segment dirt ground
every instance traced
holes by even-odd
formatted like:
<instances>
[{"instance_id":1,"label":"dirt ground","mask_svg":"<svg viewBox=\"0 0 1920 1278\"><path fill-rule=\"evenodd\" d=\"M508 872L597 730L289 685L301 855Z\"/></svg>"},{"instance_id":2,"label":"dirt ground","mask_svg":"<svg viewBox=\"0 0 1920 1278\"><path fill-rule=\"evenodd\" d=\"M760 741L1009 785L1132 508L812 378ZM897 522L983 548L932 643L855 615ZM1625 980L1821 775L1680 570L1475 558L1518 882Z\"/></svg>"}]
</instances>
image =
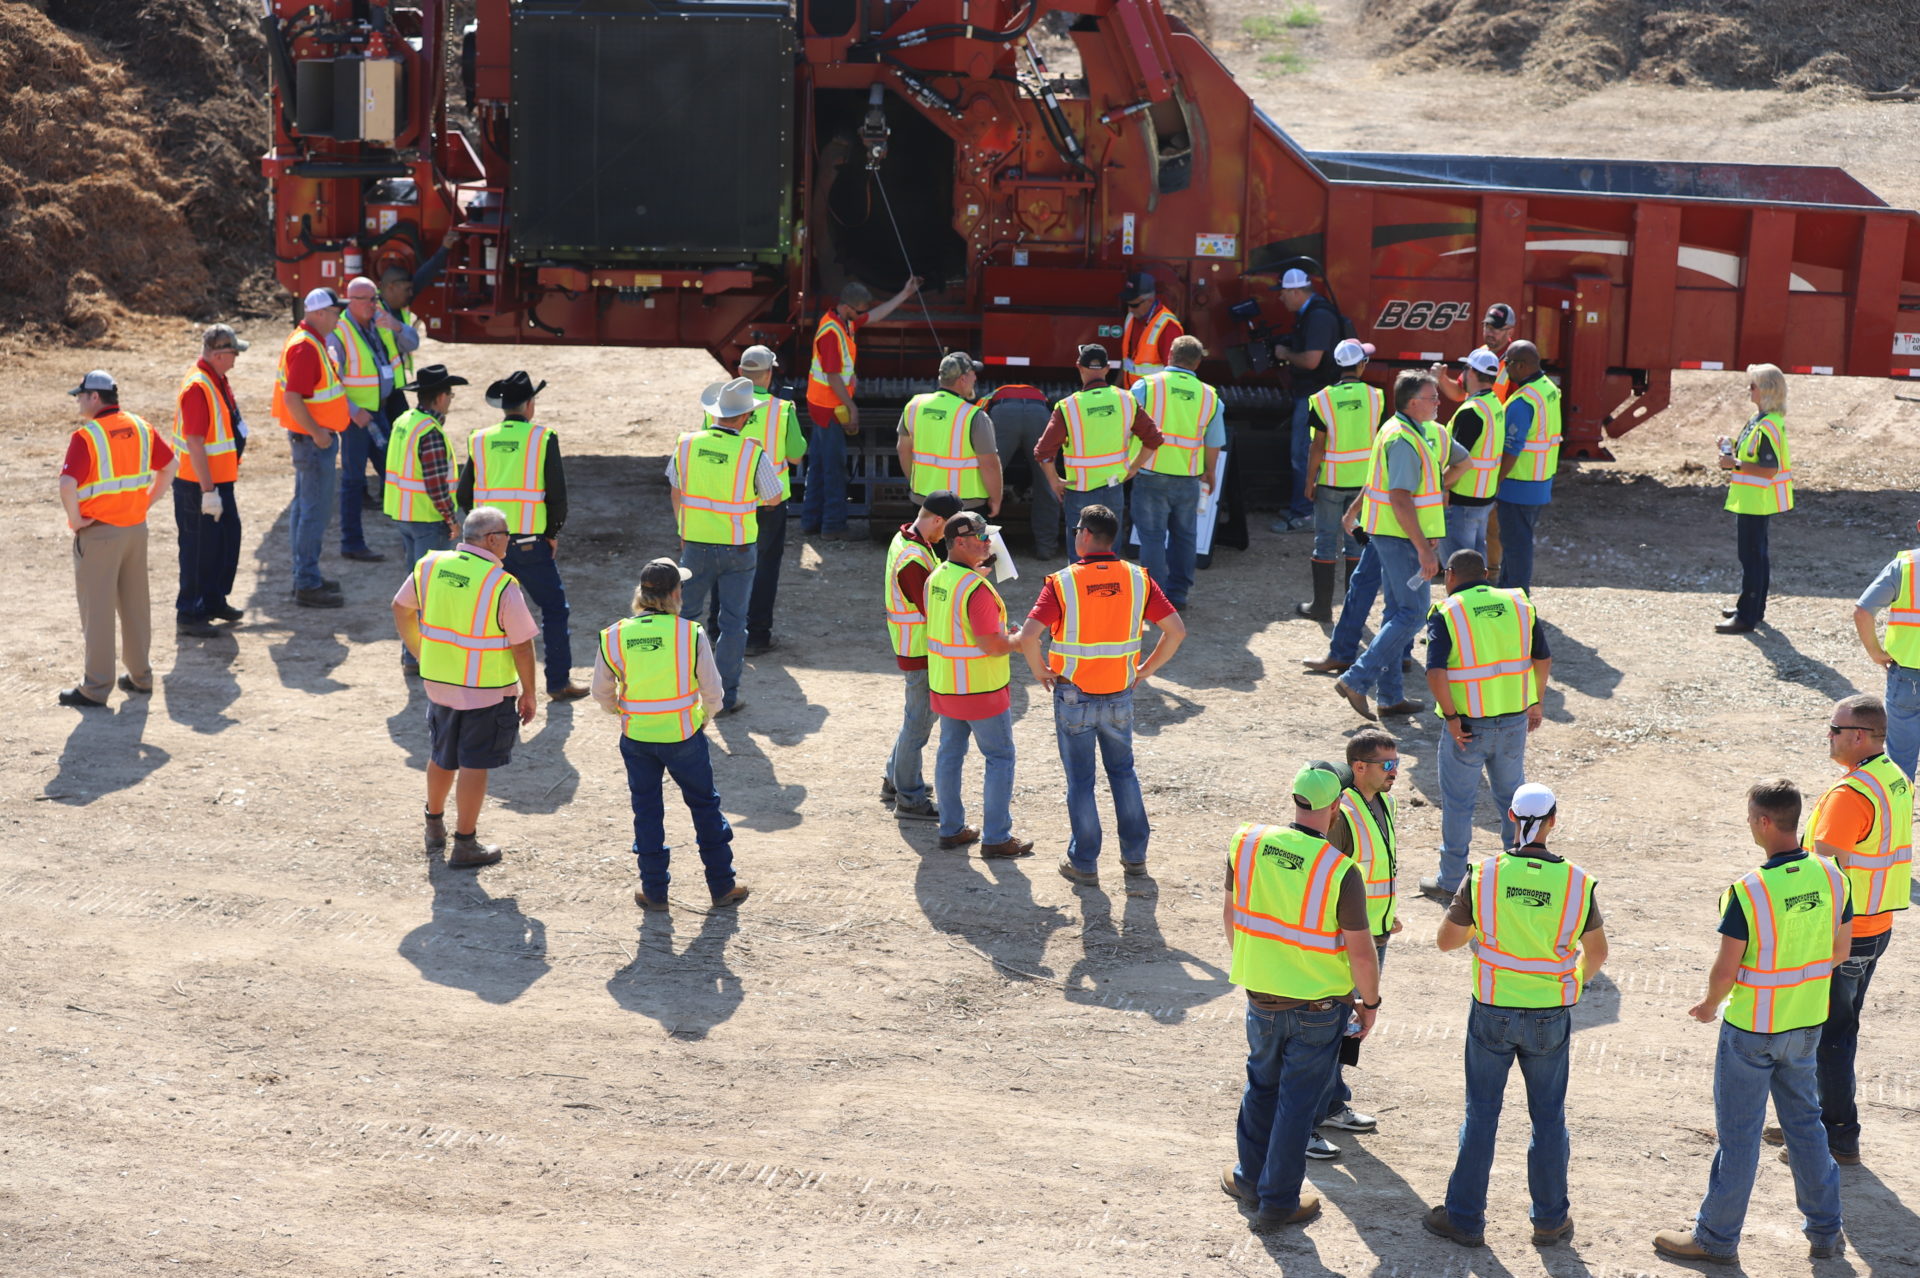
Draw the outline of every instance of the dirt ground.
<instances>
[{"instance_id":1,"label":"dirt ground","mask_svg":"<svg viewBox=\"0 0 1920 1278\"><path fill-rule=\"evenodd\" d=\"M162 417L194 336L184 321L152 321L109 352L6 348L17 447L0 458L17 601L0 640L0 684L16 709L1 726L0 1272L25 1275L1226 1274L1607 1278L1670 1270L1649 1252L1650 1234L1689 1220L1713 1156L1712 1031L1687 1019L1714 949L1715 893L1753 862L1739 795L1758 773L1827 783L1823 723L1832 698L1880 684L1851 635L1850 599L1911 532L1913 408L1884 383L1795 380L1790 415L1801 508L1778 522L1771 626L1748 638L1710 631L1738 582L1730 522L1698 462L1743 415L1737 376L1687 376L1672 410L1563 483L1543 527L1537 594L1553 633L1554 683L1528 768L1561 796L1561 849L1597 874L1614 956L1578 1012L1572 1092L1574 1244L1539 1253L1526 1242L1523 1108L1516 1097L1499 1147L1486 1251L1465 1252L1422 1234L1418 1216L1444 1193L1459 1115L1468 965L1429 944L1440 910L1411 894L1438 841L1433 718L1403 726L1403 914L1378 1027L1353 1086L1381 1128L1310 1174L1329 1211L1309 1229L1256 1238L1220 1191L1243 1065L1242 998L1226 981L1218 867L1239 821L1278 816L1283 782L1302 759L1335 754L1355 721L1299 660L1323 651L1323 629L1290 614L1306 582L1306 538L1258 533L1249 552L1223 551L1194 590L1189 645L1142 697L1137 747L1154 833L1150 887L1074 888L1053 871L1066 843L1061 778L1045 704L1016 672L1017 826L1039 852L1011 865L936 850L930 827L896 827L876 793L899 702L880 617L881 554L868 543L790 543L773 655L749 663L746 712L716 727L716 769L753 899L737 914L704 914L685 813L668 811L681 853L672 914L642 918L630 902L629 812L612 721L590 704L540 708L482 824L509 855L477 876L429 869L417 842L425 704L402 680L387 607L396 568L326 560L349 600L338 613L289 606L287 452L266 411L278 326L252 323L237 386L259 434L242 476L244 624L228 638L175 642L167 625L175 535L163 509L152 534L158 692L82 716L52 703L78 671L79 639L53 481L77 373L101 363L119 373L132 409ZM1621 85L1566 105L1537 104L1512 80L1374 74L1345 2L1301 42L1310 69L1282 77L1244 40L1226 54L1270 111L1308 145L1799 160L1843 164L1900 205L1920 197L1907 142L1920 108ZM711 371L700 355L586 350L530 355L566 445L577 507L562 544L577 646L622 612L640 562L671 547L662 458ZM1898 1016L1920 993L1904 923L1874 984L1859 1064L1867 1162L1842 1174L1852 1252L1822 1273L1913 1274L1920 1252L1920 1030ZM1743 1252L1748 1275L1806 1270L1787 1169L1763 1158ZM477 386L517 365L513 350L438 348ZM454 409L456 434L485 419L476 387ZM1025 562L1009 603L1030 605L1041 566ZM1215 8L1223 36L1253 9Z\"/></svg>"}]
</instances>

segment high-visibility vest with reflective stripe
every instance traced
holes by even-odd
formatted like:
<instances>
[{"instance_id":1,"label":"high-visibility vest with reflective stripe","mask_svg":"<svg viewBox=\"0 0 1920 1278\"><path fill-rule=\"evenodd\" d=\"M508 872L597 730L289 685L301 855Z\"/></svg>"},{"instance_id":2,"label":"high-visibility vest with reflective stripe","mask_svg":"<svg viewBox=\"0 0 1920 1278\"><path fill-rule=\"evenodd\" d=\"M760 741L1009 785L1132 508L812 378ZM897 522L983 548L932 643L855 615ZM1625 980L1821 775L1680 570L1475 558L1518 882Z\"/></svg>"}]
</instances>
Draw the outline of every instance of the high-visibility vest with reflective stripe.
<instances>
[{"instance_id":1,"label":"high-visibility vest with reflective stripe","mask_svg":"<svg viewBox=\"0 0 1920 1278\"><path fill-rule=\"evenodd\" d=\"M1381 390L1356 377L1335 383L1312 395L1308 402L1325 427L1327 440L1321 469L1315 483L1334 488L1358 488L1366 482L1376 430L1384 414L1385 395Z\"/></svg>"},{"instance_id":2,"label":"high-visibility vest with reflective stripe","mask_svg":"<svg viewBox=\"0 0 1920 1278\"><path fill-rule=\"evenodd\" d=\"M711 425L706 429L681 436L675 450L680 497L677 521L680 538L691 543L738 546L755 544L757 537L759 500L754 482L760 454L757 442Z\"/></svg>"},{"instance_id":3,"label":"high-visibility vest with reflective stripe","mask_svg":"<svg viewBox=\"0 0 1920 1278\"><path fill-rule=\"evenodd\" d=\"M1156 422L1164 437L1148 470L1154 473L1197 478L1204 469L1204 438L1221 402L1217 392L1188 370L1174 366L1145 378L1145 410ZM1129 435L1129 457L1141 446L1136 436Z\"/></svg>"},{"instance_id":4,"label":"high-visibility vest with reflective stripe","mask_svg":"<svg viewBox=\"0 0 1920 1278\"><path fill-rule=\"evenodd\" d=\"M1883 648L1900 666L1920 669L1920 550L1906 550L1896 557L1898 586L1896 595L1887 612L1883 643Z\"/></svg>"},{"instance_id":5,"label":"high-visibility vest with reflective stripe","mask_svg":"<svg viewBox=\"0 0 1920 1278\"><path fill-rule=\"evenodd\" d=\"M1532 422L1520 453L1505 473L1508 478L1525 481L1538 481L1552 478L1556 472L1562 437L1562 390L1542 374L1517 390L1505 403L1509 412L1515 403L1524 402L1532 407ZM1500 433L1505 436L1504 413Z\"/></svg>"},{"instance_id":6,"label":"high-visibility vest with reflective stripe","mask_svg":"<svg viewBox=\"0 0 1920 1278\"><path fill-rule=\"evenodd\" d=\"M910 398L902 412L914 460L909 482L912 492L923 495L950 489L963 499L984 499L987 494L969 432L981 409L944 388Z\"/></svg>"},{"instance_id":7,"label":"high-visibility vest with reflective stripe","mask_svg":"<svg viewBox=\"0 0 1920 1278\"><path fill-rule=\"evenodd\" d=\"M699 692L697 661L699 624L667 613L649 612L617 622L603 630L600 637L601 656L614 676L625 736L638 741L665 743L685 741L699 731L707 718Z\"/></svg>"},{"instance_id":8,"label":"high-visibility vest with reflective stripe","mask_svg":"<svg viewBox=\"0 0 1920 1278\"><path fill-rule=\"evenodd\" d=\"M90 476L76 487L81 517L116 526L135 526L147 521L148 497L155 475L152 461L153 431L142 418L117 408L81 425L75 433L86 441L90 458Z\"/></svg>"},{"instance_id":9,"label":"high-visibility vest with reflective stripe","mask_svg":"<svg viewBox=\"0 0 1920 1278\"><path fill-rule=\"evenodd\" d=\"M1062 614L1051 628L1050 668L1083 691L1094 695L1124 691L1133 684L1140 657L1145 608L1151 592L1147 572L1137 564L1117 557L1079 562L1048 577Z\"/></svg>"},{"instance_id":10,"label":"high-visibility vest with reflective stripe","mask_svg":"<svg viewBox=\"0 0 1920 1278\"><path fill-rule=\"evenodd\" d=\"M343 355L341 377L348 402L369 411L378 412L382 406L381 383L378 360L371 346L350 317L343 315L335 331L340 341ZM388 365L392 364L391 353L397 352L397 346L390 341L382 342L389 354ZM375 330L390 338L383 330Z\"/></svg>"},{"instance_id":11,"label":"high-visibility vest with reflective stripe","mask_svg":"<svg viewBox=\"0 0 1920 1278\"><path fill-rule=\"evenodd\" d=\"M1822 808L1840 788L1853 789L1872 805L1875 820L1864 838L1851 849L1841 849L1839 861L1850 883L1855 912L1864 916L1905 909L1910 905L1911 851L1914 800L1911 781L1885 754L1877 754L1846 773L1816 802L1804 840L1807 851L1814 851L1814 832L1818 827Z\"/></svg>"},{"instance_id":12,"label":"high-visibility vest with reflective stripe","mask_svg":"<svg viewBox=\"0 0 1920 1278\"><path fill-rule=\"evenodd\" d=\"M1734 456L1736 462L1759 465L1759 449L1763 441L1770 443L1778 469L1772 478L1729 471L1729 488L1723 509L1738 514L1769 515L1793 510L1794 494L1790 457L1782 413L1768 413L1754 418L1744 427L1735 445Z\"/></svg>"},{"instance_id":13,"label":"high-visibility vest with reflective stripe","mask_svg":"<svg viewBox=\"0 0 1920 1278\"><path fill-rule=\"evenodd\" d=\"M508 522L508 532L519 535L544 533L548 529L544 464L551 428L521 419L511 419L475 432L468 440L469 459L474 466L473 507L489 506L501 510Z\"/></svg>"},{"instance_id":14,"label":"high-visibility vest with reflective stripe","mask_svg":"<svg viewBox=\"0 0 1920 1278\"><path fill-rule=\"evenodd\" d=\"M1387 814L1384 827L1375 821L1371 807L1357 790L1348 787L1341 795L1339 806L1349 825L1353 846L1352 857L1361 868L1365 880L1370 931L1377 937L1390 933L1397 914L1397 903L1395 893L1397 807L1392 795L1384 793L1379 795Z\"/></svg>"},{"instance_id":15,"label":"high-visibility vest with reflective stripe","mask_svg":"<svg viewBox=\"0 0 1920 1278\"><path fill-rule=\"evenodd\" d=\"M1821 857L1810 856L1770 868L1762 867L1748 873L1720 895L1720 912L1737 900L1748 924L1748 937L1724 1016L1726 1022L1748 1032L1773 1034L1823 1024L1828 1017L1831 965L1834 943L1848 897L1848 884L1840 872Z\"/></svg>"},{"instance_id":16,"label":"high-visibility vest with reflective stripe","mask_svg":"<svg viewBox=\"0 0 1920 1278\"><path fill-rule=\"evenodd\" d=\"M1571 1006L1579 1002L1583 984L1580 940L1591 912L1595 881L1584 871L1568 862L1529 857L1522 851L1506 851L1472 868L1464 889L1470 893L1475 914L1472 937L1474 998L1485 1005L1527 1008Z\"/></svg>"},{"instance_id":17,"label":"high-visibility vest with reflective stripe","mask_svg":"<svg viewBox=\"0 0 1920 1278\"><path fill-rule=\"evenodd\" d=\"M1368 481L1362 495L1361 525L1368 534L1408 537L1391 505L1388 484L1388 447L1397 440L1414 444L1421 462L1420 488L1412 494L1419 529L1428 539L1436 541L1444 535L1444 497L1440 485L1447 440L1440 430L1427 431L1400 414L1395 414L1374 438Z\"/></svg>"},{"instance_id":18,"label":"high-visibility vest with reflective stripe","mask_svg":"<svg viewBox=\"0 0 1920 1278\"><path fill-rule=\"evenodd\" d=\"M791 467L794 460L787 455L787 424L793 409L790 401L772 395L770 391L756 389L754 393L758 404L740 430L741 436L757 443L770 458L780 482L782 502L791 497Z\"/></svg>"},{"instance_id":19,"label":"high-visibility vest with reflective stripe","mask_svg":"<svg viewBox=\"0 0 1920 1278\"><path fill-rule=\"evenodd\" d=\"M1454 710L1476 718L1512 714L1525 710L1540 699L1531 656L1535 608L1522 590L1498 588L1481 583L1453 593L1436 606L1446 626L1452 649L1448 656L1445 675L1453 694Z\"/></svg>"},{"instance_id":20,"label":"high-visibility vest with reflective stripe","mask_svg":"<svg viewBox=\"0 0 1920 1278\"><path fill-rule=\"evenodd\" d=\"M388 350L390 363L394 369L395 383L397 387L414 381L415 352L400 352L397 334L383 328L377 330ZM401 323L412 329L419 335L419 322L411 308L403 308L396 314Z\"/></svg>"},{"instance_id":21,"label":"high-visibility vest with reflective stripe","mask_svg":"<svg viewBox=\"0 0 1920 1278\"><path fill-rule=\"evenodd\" d=\"M938 566L931 548L921 541L908 537L905 532L896 532L888 549L884 589L887 627L893 651L899 657L915 658L927 656L927 618L901 589L899 579L901 571L911 563L925 567L930 579Z\"/></svg>"},{"instance_id":22,"label":"high-visibility vest with reflective stripe","mask_svg":"<svg viewBox=\"0 0 1920 1278\"><path fill-rule=\"evenodd\" d=\"M349 406L336 362L325 341L302 324L292 331L284 345L278 366L272 408L274 419L286 429L297 434L308 434L306 427L295 420L286 405L288 356L301 344L309 345L315 352L321 368L321 377L312 394L302 398L311 416L322 429L337 433L345 430L350 423Z\"/></svg>"},{"instance_id":23,"label":"high-visibility vest with reflective stripe","mask_svg":"<svg viewBox=\"0 0 1920 1278\"><path fill-rule=\"evenodd\" d=\"M1237 829L1231 844L1234 873L1232 916L1233 944L1229 980L1249 990L1278 997L1308 1000L1344 997L1354 990L1353 972L1338 918L1340 887L1346 874L1359 872L1355 863L1321 837L1285 826L1248 823Z\"/></svg>"},{"instance_id":24,"label":"high-visibility vest with reflective stripe","mask_svg":"<svg viewBox=\"0 0 1920 1278\"><path fill-rule=\"evenodd\" d=\"M1139 406L1132 395L1110 386L1097 385L1075 392L1057 405L1067 427L1061 455L1068 489L1079 492L1091 491L1123 480L1129 459L1128 446Z\"/></svg>"},{"instance_id":25,"label":"high-visibility vest with reflective stripe","mask_svg":"<svg viewBox=\"0 0 1920 1278\"><path fill-rule=\"evenodd\" d=\"M1480 433L1468 455L1468 469L1448 488L1451 493L1472 498L1491 498L1498 492L1499 464L1503 449L1503 408L1495 392L1490 390L1472 396L1456 410L1453 421L1458 421L1462 413L1478 415L1482 423ZM1450 440L1455 438L1450 421L1448 436Z\"/></svg>"},{"instance_id":26,"label":"high-visibility vest with reflective stripe","mask_svg":"<svg viewBox=\"0 0 1920 1278\"><path fill-rule=\"evenodd\" d=\"M173 431L179 463L179 478L197 484L201 479L186 444L185 423L185 404L189 395L202 394L208 407L207 428L204 445L209 473L208 482L217 483L236 481L239 458L233 417L226 396L222 394L207 371L196 364L183 378L177 394Z\"/></svg>"},{"instance_id":27,"label":"high-visibility vest with reflective stripe","mask_svg":"<svg viewBox=\"0 0 1920 1278\"><path fill-rule=\"evenodd\" d=\"M473 688L502 688L517 683L517 670L501 614L505 591L515 580L500 564L465 550L431 551L413 568L421 637L420 670L423 680Z\"/></svg>"},{"instance_id":28,"label":"high-visibility vest with reflective stripe","mask_svg":"<svg viewBox=\"0 0 1920 1278\"><path fill-rule=\"evenodd\" d=\"M444 442L443 423L431 414L416 408L404 414L394 423L385 453L383 511L388 517L407 522L442 522L443 516L432 500L423 475L418 446L427 435L438 434Z\"/></svg>"},{"instance_id":29,"label":"high-visibility vest with reflective stripe","mask_svg":"<svg viewBox=\"0 0 1920 1278\"><path fill-rule=\"evenodd\" d=\"M816 333L807 391L808 403L826 408L836 408L842 403L834 393L818 355L818 344L821 336L828 336L838 348L841 368L840 373L848 398L853 397L856 387L855 367L857 355L857 345L852 327L841 322L832 310L821 317Z\"/></svg>"},{"instance_id":30,"label":"high-visibility vest with reflective stripe","mask_svg":"<svg viewBox=\"0 0 1920 1278\"><path fill-rule=\"evenodd\" d=\"M1173 340L1184 334L1184 327L1165 304L1157 303L1144 321L1137 322L1129 312L1124 319L1121 347L1121 385L1130 388L1135 380L1165 371L1162 352L1169 350Z\"/></svg>"},{"instance_id":31,"label":"high-visibility vest with reflective stripe","mask_svg":"<svg viewBox=\"0 0 1920 1278\"><path fill-rule=\"evenodd\" d=\"M927 650L930 691L943 694L964 694L992 692L1006 687L1010 681L1010 655L988 655L980 647L969 616L970 597L978 590L986 589L996 603L998 631L1005 631L1006 613L1004 601L979 571L954 562L943 562L926 582Z\"/></svg>"}]
</instances>

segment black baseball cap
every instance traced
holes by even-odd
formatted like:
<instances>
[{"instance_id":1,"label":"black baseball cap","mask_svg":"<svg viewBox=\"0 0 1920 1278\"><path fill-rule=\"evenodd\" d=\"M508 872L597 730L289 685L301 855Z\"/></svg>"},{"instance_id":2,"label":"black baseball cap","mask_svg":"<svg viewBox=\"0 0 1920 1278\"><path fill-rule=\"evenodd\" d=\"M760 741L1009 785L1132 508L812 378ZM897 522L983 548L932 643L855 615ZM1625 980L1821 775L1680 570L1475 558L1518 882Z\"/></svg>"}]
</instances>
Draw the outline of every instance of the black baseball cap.
<instances>
[{"instance_id":1,"label":"black baseball cap","mask_svg":"<svg viewBox=\"0 0 1920 1278\"><path fill-rule=\"evenodd\" d=\"M661 557L649 561L643 568L640 575L640 588L648 595L658 599L666 597L692 576L691 571L683 567L671 558Z\"/></svg>"},{"instance_id":2,"label":"black baseball cap","mask_svg":"<svg viewBox=\"0 0 1920 1278\"><path fill-rule=\"evenodd\" d=\"M936 515L946 520L964 511L962 499L952 490L940 490L927 495L920 506L924 512Z\"/></svg>"},{"instance_id":3,"label":"black baseball cap","mask_svg":"<svg viewBox=\"0 0 1920 1278\"><path fill-rule=\"evenodd\" d=\"M1106 347L1097 343L1081 345L1078 350L1077 365L1083 368L1108 368L1111 362Z\"/></svg>"},{"instance_id":4,"label":"black baseball cap","mask_svg":"<svg viewBox=\"0 0 1920 1278\"><path fill-rule=\"evenodd\" d=\"M964 510L949 517L945 525L944 536L949 543L958 535L967 535L987 538L998 529L987 523L985 517L977 512Z\"/></svg>"},{"instance_id":5,"label":"black baseball cap","mask_svg":"<svg viewBox=\"0 0 1920 1278\"><path fill-rule=\"evenodd\" d=\"M1503 303L1495 303L1488 308L1483 318L1484 324L1502 328L1513 326L1516 321L1515 312L1510 305Z\"/></svg>"}]
</instances>

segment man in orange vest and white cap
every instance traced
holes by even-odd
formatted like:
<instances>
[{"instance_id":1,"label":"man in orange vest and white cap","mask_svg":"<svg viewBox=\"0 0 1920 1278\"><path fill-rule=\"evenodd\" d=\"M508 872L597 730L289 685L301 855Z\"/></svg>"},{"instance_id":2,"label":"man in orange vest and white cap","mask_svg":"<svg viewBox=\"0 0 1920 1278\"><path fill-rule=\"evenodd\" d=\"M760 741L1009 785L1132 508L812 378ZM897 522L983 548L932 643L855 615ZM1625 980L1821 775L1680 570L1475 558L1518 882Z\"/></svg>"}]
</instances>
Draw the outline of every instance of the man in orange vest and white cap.
<instances>
[{"instance_id":1,"label":"man in orange vest and white cap","mask_svg":"<svg viewBox=\"0 0 1920 1278\"><path fill-rule=\"evenodd\" d=\"M1017 639L1035 678L1052 693L1058 745L1066 778L1071 838L1058 872L1075 883L1097 886L1102 834L1095 794L1094 758L1096 742L1113 792L1123 868L1128 877L1145 877L1150 828L1135 769L1132 745L1134 687L1165 665L1186 637L1186 626L1161 588L1143 568L1112 553L1120 522L1112 509L1096 504L1082 510L1074 532L1077 560L1069 568L1049 576ZM1160 637L1144 662L1139 659L1147 621L1159 627ZM1053 636L1047 664L1041 663L1039 639L1044 632Z\"/></svg>"},{"instance_id":2,"label":"man in orange vest and white cap","mask_svg":"<svg viewBox=\"0 0 1920 1278\"><path fill-rule=\"evenodd\" d=\"M272 408L276 421L288 431L295 478L294 496L289 516L294 602L306 607L331 608L343 606L338 582L323 578L318 563L339 483L338 438L350 424L349 405L341 372L326 342L339 322L345 302L330 288L314 288L304 297L304 318L288 337L281 354Z\"/></svg>"},{"instance_id":3,"label":"man in orange vest and white cap","mask_svg":"<svg viewBox=\"0 0 1920 1278\"><path fill-rule=\"evenodd\" d=\"M217 323L204 331L202 356L183 378L177 397L174 433L178 446L179 472L172 485L179 550L180 584L175 604L179 633L204 639L220 634L213 621L237 622L245 615L227 602L237 574L241 534L234 487L247 435L228 377L239 356L250 345L229 326Z\"/></svg>"},{"instance_id":4,"label":"man in orange vest and white cap","mask_svg":"<svg viewBox=\"0 0 1920 1278\"><path fill-rule=\"evenodd\" d=\"M119 408L117 383L107 371L95 369L71 392L84 423L73 432L59 478L60 497L72 532L75 585L85 643L84 679L58 695L60 705L78 708L104 707L113 682L116 614L127 672L117 681L124 692L145 694L153 691L149 649L151 625L147 565L147 514L152 503L169 487L177 462L172 448L140 418Z\"/></svg>"}]
</instances>

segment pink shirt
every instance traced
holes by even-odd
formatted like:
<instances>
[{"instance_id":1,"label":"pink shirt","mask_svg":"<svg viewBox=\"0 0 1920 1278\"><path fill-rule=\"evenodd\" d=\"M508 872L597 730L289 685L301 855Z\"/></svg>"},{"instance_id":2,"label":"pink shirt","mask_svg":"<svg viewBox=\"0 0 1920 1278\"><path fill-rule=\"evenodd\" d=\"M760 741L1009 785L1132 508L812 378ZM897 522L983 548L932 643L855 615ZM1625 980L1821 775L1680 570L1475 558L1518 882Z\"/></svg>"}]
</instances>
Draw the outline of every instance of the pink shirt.
<instances>
[{"instance_id":1,"label":"pink shirt","mask_svg":"<svg viewBox=\"0 0 1920 1278\"><path fill-rule=\"evenodd\" d=\"M518 694L517 686L502 688L473 688L427 680L423 680L428 699L437 704L460 710L485 709ZM505 590L501 606L501 619L509 642L515 645L530 642L539 632L519 586L512 582ZM415 573L409 572L392 601L395 606L417 611L420 603L415 589ZM482 547L463 542L456 548L499 564L501 560Z\"/></svg>"}]
</instances>

